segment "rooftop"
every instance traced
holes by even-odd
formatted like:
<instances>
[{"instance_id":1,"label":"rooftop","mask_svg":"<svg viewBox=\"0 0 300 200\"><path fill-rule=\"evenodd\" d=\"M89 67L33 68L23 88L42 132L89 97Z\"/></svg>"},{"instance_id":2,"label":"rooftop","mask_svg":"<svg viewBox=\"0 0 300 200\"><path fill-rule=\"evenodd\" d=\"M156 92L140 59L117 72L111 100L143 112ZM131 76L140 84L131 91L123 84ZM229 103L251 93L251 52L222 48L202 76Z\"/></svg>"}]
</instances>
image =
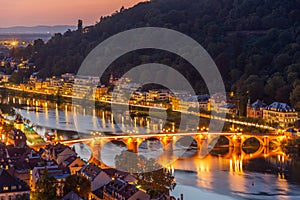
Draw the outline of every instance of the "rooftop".
<instances>
[{"instance_id":1,"label":"rooftop","mask_svg":"<svg viewBox=\"0 0 300 200\"><path fill-rule=\"evenodd\" d=\"M0 171L0 193L3 193L17 191L29 191L29 188L25 183L18 179L10 175L6 170L1 168Z\"/></svg>"},{"instance_id":2,"label":"rooftop","mask_svg":"<svg viewBox=\"0 0 300 200\"><path fill-rule=\"evenodd\" d=\"M274 102L265 108L268 110L272 110L280 112L295 112L295 109L294 109L287 104L286 103L278 102Z\"/></svg>"}]
</instances>

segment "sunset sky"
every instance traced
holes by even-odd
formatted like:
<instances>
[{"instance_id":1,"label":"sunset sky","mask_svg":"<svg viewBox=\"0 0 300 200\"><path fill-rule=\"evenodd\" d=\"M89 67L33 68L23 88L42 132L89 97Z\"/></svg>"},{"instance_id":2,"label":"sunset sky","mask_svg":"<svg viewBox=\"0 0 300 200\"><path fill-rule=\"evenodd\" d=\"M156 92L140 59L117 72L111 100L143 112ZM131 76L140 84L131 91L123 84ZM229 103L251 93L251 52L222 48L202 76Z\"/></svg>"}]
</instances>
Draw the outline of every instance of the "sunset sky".
<instances>
[{"instance_id":1,"label":"sunset sky","mask_svg":"<svg viewBox=\"0 0 300 200\"><path fill-rule=\"evenodd\" d=\"M128 8L143 0L0 0L0 27L23 26L46 25L77 25L77 20L81 18L84 22L84 26L90 25L95 23L102 16L108 15L124 6Z\"/></svg>"}]
</instances>

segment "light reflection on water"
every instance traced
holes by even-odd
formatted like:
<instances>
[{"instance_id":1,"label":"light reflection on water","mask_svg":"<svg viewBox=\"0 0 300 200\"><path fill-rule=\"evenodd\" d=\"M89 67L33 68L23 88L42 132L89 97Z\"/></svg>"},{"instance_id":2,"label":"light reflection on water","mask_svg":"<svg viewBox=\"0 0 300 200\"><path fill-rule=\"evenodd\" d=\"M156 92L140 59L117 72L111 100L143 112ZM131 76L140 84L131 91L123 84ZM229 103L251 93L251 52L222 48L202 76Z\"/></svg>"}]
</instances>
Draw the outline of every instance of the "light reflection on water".
<instances>
[{"instance_id":1,"label":"light reflection on water","mask_svg":"<svg viewBox=\"0 0 300 200\"><path fill-rule=\"evenodd\" d=\"M178 184L172 194L178 198L182 192L184 195L184 199L189 199L193 200L204 199L256 199L266 200L270 199L287 199L292 200L300 199L300 186L294 185L290 183L286 180L279 176L272 174L261 173L248 171L247 169L241 170L240 166L234 166L232 159L228 159L218 156L209 155L204 158L198 158L194 153L196 152L190 152L187 157L182 158L173 163L172 165L175 169L175 176L177 184ZM114 157L119 154L125 149L111 143L102 150L101 153L103 161L111 166L114 166ZM154 147L159 145L154 141L149 141L150 149L140 148L138 149L143 153L150 151ZM152 157L158 157L159 153L155 152ZM247 160L244 166L247 168Z\"/></svg>"},{"instance_id":2,"label":"light reflection on water","mask_svg":"<svg viewBox=\"0 0 300 200\"><path fill-rule=\"evenodd\" d=\"M252 161L238 161L231 158L226 158L209 155L204 158L198 158L193 152L189 152L185 158L179 159L172 164L175 170L176 181L178 184L172 194L178 198L182 192L185 200L212 199L273 199L290 199L288 200L300 199L300 187L289 182L281 176L277 176L273 174L260 173L247 169L247 163ZM28 106L23 109L19 108L17 110L20 114L35 124L44 127L66 130L78 131L86 135L90 135L90 131L95 131L100 127L105 131L115 130L106 111L91 111L84 109L80 111L76 109L75 113L69 104L63 108L56 105L52 106L48 102L44 107L38 108ZM91 148L92 153L96 155L101 155L102 160L108 165L114 166L114 157L126 148L118 146L109 142L102 149L100 154L98 146ZM139 150L140 154L144 154L151 157L158 157L164 152L160 142L148 141L140 146ZM159 123L152 127L161 127ZM42 134L45 130L44 128L39 130ZM68 134L64 136L71 138ZM131 131L136 130L132 127ZM39 105L37 100L35 104Z\"/></svg>"}]
</instances>

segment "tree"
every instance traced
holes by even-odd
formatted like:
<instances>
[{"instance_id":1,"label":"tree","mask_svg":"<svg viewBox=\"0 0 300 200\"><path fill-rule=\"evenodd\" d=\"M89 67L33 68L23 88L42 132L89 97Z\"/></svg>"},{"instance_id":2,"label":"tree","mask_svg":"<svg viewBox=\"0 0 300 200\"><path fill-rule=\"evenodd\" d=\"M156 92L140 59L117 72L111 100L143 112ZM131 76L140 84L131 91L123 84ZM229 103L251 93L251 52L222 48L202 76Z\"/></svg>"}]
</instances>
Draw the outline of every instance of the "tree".
<instances>
[{"instance_id":1,"label":"tree","mask_svg":"<svg viewBox=\"0 0 300 200\"><path fill-rule=\"evenodd\" d=\"M257 99L262 99L263 95L263 91L264 90L260 89L264 87L262 78L256 75L250 75L246 81L245 80L245 85L246 85L249 97L247 97L253 100L253 101Z\"/></svg>"},{"instance_id":2,"label":"tree","mask_svg":"<svg viewBox=\"0 0 300 200\"><path fill-rule=\"evenodd\" d=\"M233 90L239 98L241 103L245 103L242 99L248 99L244 93L248 90L250 96L257 97L263 96L265 101L269 103L277 99L283 99L286 92L283 87L287 84L291 89L295 80L299 79L300 50L299 17L299 0L292 1L286 0L268 0L260 2L259 0L203 1L195 1L165 0L155 0L147 2L140 3L132 8L126 9L121 8L120 12L101 18L99 22L85 34L81 34L82 20L78 24L78 30L68 31L64 34L56 34L47 42L38 41L24 48L14 48L10 49L10 55L19 58L29 59L34 62L39 72L39 77L44 78L68 72L75 73L77 72L83 60L94 47L109 37L129 29L143 27L164 27L179 31L193 38L207 50L221 71L227 91L234 87L238 88L250 75L257 75L263 80L258 84L249 85L251 89L244 87L240 90ZM107 70L121 75L133 67L148 62L166 64L175 68L185 76L191 83L196 91L204 92L203 85L196 76L195 70L182 62L178 62L177 56L158 51L154 54L152 49L147 49L140 51L135 51L118 58ZM23 80L19 74L14 74L12 80L19 82ZM14 69L7 66L5 70L7 74L11 74ZM26 81L30 74L23 74ZM264 91L262 87L262 82L267 85ZM245 104L239 107L242 111ZM281 87L281 91L277 92Z\"/></svg>"},{"instance_id":3,"label":"tree","mask_svg":"<svg viewBox=\"0 0 300 200\"><path fill-rule=\"evenodd\" d=\"M35 187L35 192L33 192L32 197L32 199L37 200L54 200L59 199L57 195L57 191L58 185L57 181L52 175L51 177L47 170L45 172L38 180Z\"/></svg>"},{"instance_id":4,"label":"tree","mask_svg":"<svg viewBox=\"0 0 300 200\"><path fill-rule=\"evenodd\" d=\"M280 73L277 73L272 76L272 77L268 79L267 84L265 86L264 91L265 89L265 94L267 94L270 99L270 101L273 101L275 96L276 96L276 91L280 88L286 85L284 79Z\"/></svg>"},{"instance_id":5,"label":"tree","mask_svg":"<svg viewBox=\"0 0 300 200\"><path fill-rule=\"evenodd\" d=\"M117 168L130 172L137 180L138 185L141 185L147 192L149 194L153 197L159 194L167 192L174 189L176 185L174 177L171 172L164 168L158 163L153 158L147 159L143 156L137 154L130 151L122 151L121 154L115 157L115 164Z\"/></svg>"},{"instance_id":6,"label":"tree","mask_svg":"<svg viewBox=\"0 0 300 200\"><path fill-rule=\"evenodd\" d=\"M300 85L298 84L296 84L294 88L290 94L290 101L292 106L296 109L300 109Z\"/></svg>"},{"instance_id":7,"label":"tree","mask_svg":"<svg viewBox=\"0 0 300 200\"><path fill-rule=\"evenodd\" d=\"M79 196L83 197L88 198L91 191L91 182L86 178L80 175L71 175L66 178L66 179L64 187L64 193L65 195L72 191L73 191L79 195Z\"/></svg>"},{"instance_id":8,"label":"tree","mask_svg":"<svg viewBox=\"0 0 300 200\"><path fill-rule=\"evenodd\" d=\"M83 22L80 18L78 21L78 25L77 29L78 31L82 31L83 26Z\"/></svg>"}]
</instances>

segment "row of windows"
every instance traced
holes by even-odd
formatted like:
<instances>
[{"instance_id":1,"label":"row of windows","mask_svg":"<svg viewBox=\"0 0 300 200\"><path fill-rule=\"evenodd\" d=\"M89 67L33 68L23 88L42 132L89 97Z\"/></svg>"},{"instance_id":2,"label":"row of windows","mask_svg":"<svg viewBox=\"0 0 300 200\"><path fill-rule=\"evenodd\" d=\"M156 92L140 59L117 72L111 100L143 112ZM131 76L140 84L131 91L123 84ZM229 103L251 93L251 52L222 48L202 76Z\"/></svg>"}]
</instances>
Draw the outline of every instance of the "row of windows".
<instances>
[{"instance_id":1,"label":"row of windows","mask_svg":"<svg viewBox=\"0 0 300 200\"><path fill-rule=\"evenodd\" d=\"M298 114L296 113L287 114L274 112L264 112L264 114L271 116L278 117L276 116L281 117L296 118L297 118Z\"/></svg>"},{"instance_id":2,"label":"row of windows","mask_svg":"<svg viewBox=\"0 0 300 200\"><path fill-rule=\"evenodd\" d=\"M8 191L9 189L9 187L8 186L4 186L3 189L3 191ZM11 190L16 190L17 188L17 186L11 186Z\"/></svg>"},{"instance_id":3,"label":"row of windows","mask_svg":"<svg viewBox=\"0 0 300 200\"><path fill-rule=\"evenodd\" d=\"M27 200L28 199L29 200L29 194L25 193L23 194L14 195L2 196L1 195L0 200L9 200L22 199Z\"/></svg>"}]
</instances>

